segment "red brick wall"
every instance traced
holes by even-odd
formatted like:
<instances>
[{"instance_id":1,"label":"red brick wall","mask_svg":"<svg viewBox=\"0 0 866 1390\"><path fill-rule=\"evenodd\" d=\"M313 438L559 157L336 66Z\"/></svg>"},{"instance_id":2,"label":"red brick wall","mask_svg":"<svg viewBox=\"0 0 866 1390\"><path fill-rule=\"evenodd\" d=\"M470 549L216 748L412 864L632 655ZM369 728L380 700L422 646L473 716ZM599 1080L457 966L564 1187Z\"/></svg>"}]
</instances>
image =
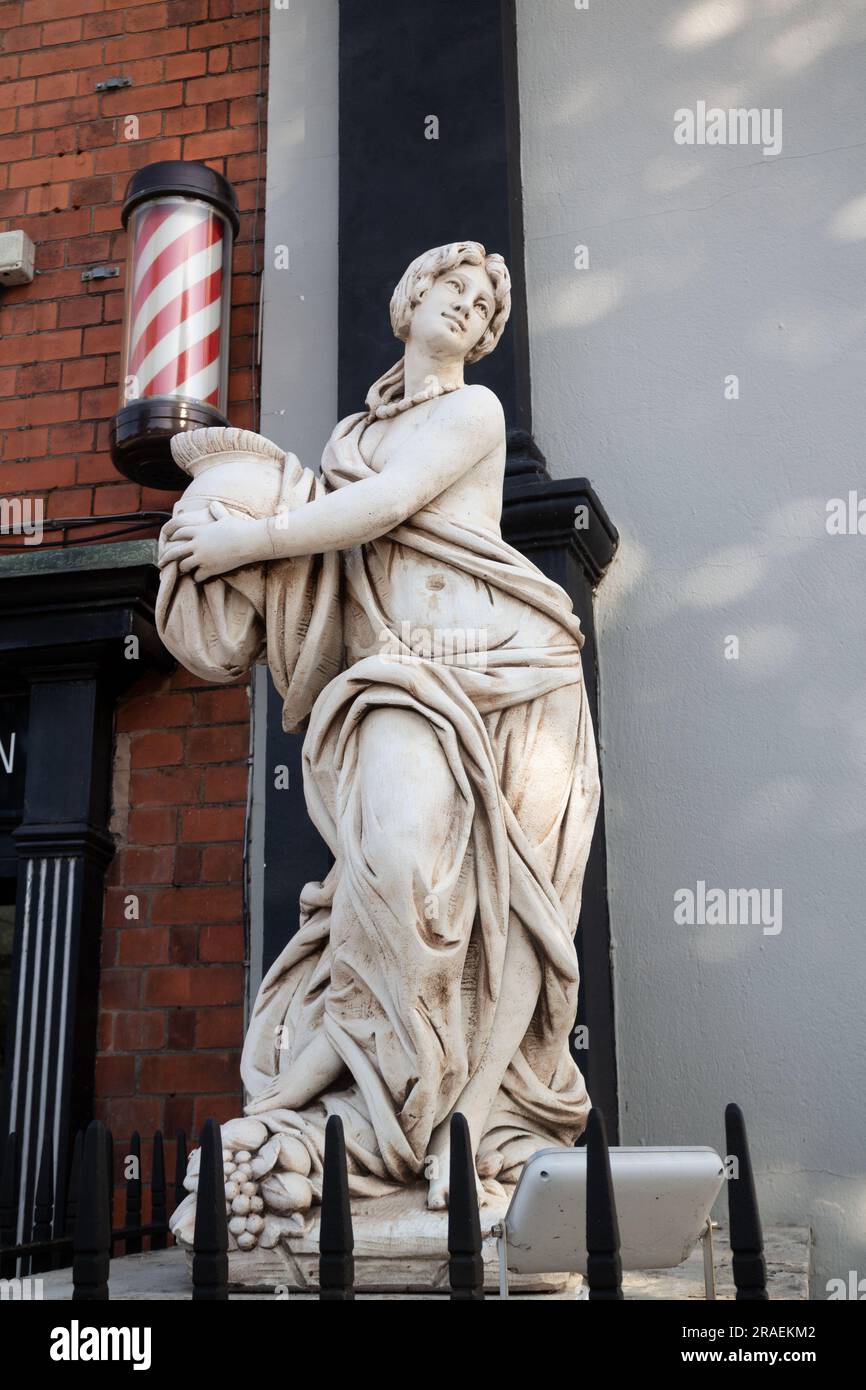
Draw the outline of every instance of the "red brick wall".
<instances>
[{"instance_id":1,"label":"red brick wall","mask_svg":"<svg viewBox=\"0 0 866 1390\"><path fill-rule=\"evenodd\" d=\"M125 246L119 211L130 172L144 164L168 158L202 159L233 181L242 221L234 252L229 413L233 425L257 428L254 371L263 214L266 100L268 0L0 0L0 230L25 229L35 244L37 276L32 284L0 291L0 496L44 497L47 517L94 516L93 540L102 534L98 518L112 512L170 508L176 496L141 489L115 473L107 449L109 419L117 409ZM120 702L117 713L113 828L118 849L107 888L97 1076L97 1114L111 1125L121 1150L134 1126L146 1137L158 1126L194 1133L206 1114L237 1114L243 990L242 838L248 767L249 711L246 689L209 689L183 673L142 679ZM82 283L81 271L94 263L120 266L120 279ZM133 81L129 88L98 94L95 83L120 73ZM137 921L124 917L124 899L133 893L140 903ZM138 139L124 139L124 116L139 117Z\"/></svg>"},{"instance_id":2,"label":"red brick wall","mask_svg":"<svg viewBox=\"0 0 866 1390\"><path fill-rule=\"evenodd\" d=\"M118 214L130 172L159 159L201 159L227 176L236 187L242 218L234 256L230 418L235 426L254 427L255 306L258 300L256 195L264 192L265 101L259 101L260 24L264 29L263 59L267 57L268 0L20 0L0 2L0 231L24 228L35 244L37 276L32 284L0 290L0 495L44 496L49 518L169 507L174 499L125 481L114 470L107 450L108 422L117 409L125 240ZM94 263L120 266L120 279L81 283L81 271ZM95 83L120 73L132 79L132 87L99 93ZM139 139L124 139L124 116L139 117Z\"/></svg>"},{"instance_id":3,"label":"red brick wall","mask_svg":"<svg viewBox=\"0 0 866 1390\"><path fill-rule=\"evenodd\" d=\"M184 672L142 680L118 705L112 827L119 847L109 870L104 919L97 1082L98 1112L120 1138L137 1127L144 1136L159 1127L172 1137L177 1127L195 1135L209 1114L224 1120L239 1112L244 954L242 851L248 775L249 712L247 687L206 687Z\"/></svg>"}]
</instances>

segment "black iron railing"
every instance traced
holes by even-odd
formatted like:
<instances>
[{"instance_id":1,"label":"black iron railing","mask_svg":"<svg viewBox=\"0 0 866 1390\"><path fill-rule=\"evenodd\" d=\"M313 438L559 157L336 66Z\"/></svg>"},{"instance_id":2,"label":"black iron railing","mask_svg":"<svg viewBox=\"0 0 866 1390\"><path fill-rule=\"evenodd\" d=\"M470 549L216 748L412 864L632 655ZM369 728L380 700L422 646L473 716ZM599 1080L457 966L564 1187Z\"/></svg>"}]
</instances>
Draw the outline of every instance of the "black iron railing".
<instances>
[{"instance_id":1,"label":"black iron railing","mask_svg":"<svg viewBox=\"0 0 866 1390\"><path fill-rule=\"evenodd\" d=\"M51 1147L46 1139L35 1198L32 1240L15 1243L17 1144L14 1135L8 1139L0 1196L0 1254L5 1278L73 1263L73 1300L107 1300L110 1296L110 1262L115 1244L123 1240L126 1253L139 1253L148 1238L152 1249L165 1249L168 1235L162 1134L154 1135L151 1180L152 1222L143 1223L139 1135L133 1135L129 1154L136 1158L126 1185L125 1225L112 1230L113 1148L110 1132L97 1120L76 1141L68 1189L62 1204L53 1185ZM458 1113L451 1119L448 1236L450 1298L455 1301L479 1301L485 1298L481 1226L475 1169L467 1120ZM593 1109L587 1125L586 1234L588 1299L618 1301L623 1298L619 1232L605 1125L600 1111ZM228 1233L220 1126L209 1118L202 1129L192 1266L192 1299L225 1300L229 1295ZM349 1301L355 1298L354 1245L345 1141L341 1119L332 1115L327 1123L320 1223L319 1300ZM725 1114L728 1157L736 1160L735 1173L727 1184L734 1280L737 1300L767 1300L766 1272L760 1219L744 1119L738 1106L730 1104ZM179 1133L174 1200L185 1197L186 1140Z\"/></svg>"}]
</instances>

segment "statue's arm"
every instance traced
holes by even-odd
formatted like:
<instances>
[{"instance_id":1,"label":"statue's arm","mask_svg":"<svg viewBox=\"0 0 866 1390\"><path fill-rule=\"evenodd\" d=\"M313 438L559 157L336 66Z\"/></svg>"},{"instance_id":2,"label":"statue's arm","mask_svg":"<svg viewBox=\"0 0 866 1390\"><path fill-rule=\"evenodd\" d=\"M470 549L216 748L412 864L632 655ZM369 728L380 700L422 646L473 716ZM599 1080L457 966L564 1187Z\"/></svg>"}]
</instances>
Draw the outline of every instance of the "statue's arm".
<instances>
[{"instance_id":1,"label":"statue's arm","mask_svg":"<svg viewBox=\"0 0 866 1390\"><path fill-rule=\"evenodd\" d=\"M485 387L473 386L443 398L435 415L409 434L383 472L333 491L284 517L267 518L264 525L269 547L265 558L284 558L350 548L385 535L436 498L478 462L490 454L504 438L504 418L499 400Z\"/></svg>"},{"instance_id":2,"label":"statue's arm","mask_svg":"<svg viewBox=\"0 0 866 1390\"><path fill-rule=\"evenodd\" d=\"M504 442L504 419L500 402L486 387L470 386L440 399L436 412L412 431L381 473L337 489L290 512L260 520L229 516L225 508L211 507L218 520L201 523L187 521L182 516L165 526L160 566L177 560L181 573L191 573L198 582L249 564L348 549L385 535L428 504Z\"/></svg>"}]
</instances>

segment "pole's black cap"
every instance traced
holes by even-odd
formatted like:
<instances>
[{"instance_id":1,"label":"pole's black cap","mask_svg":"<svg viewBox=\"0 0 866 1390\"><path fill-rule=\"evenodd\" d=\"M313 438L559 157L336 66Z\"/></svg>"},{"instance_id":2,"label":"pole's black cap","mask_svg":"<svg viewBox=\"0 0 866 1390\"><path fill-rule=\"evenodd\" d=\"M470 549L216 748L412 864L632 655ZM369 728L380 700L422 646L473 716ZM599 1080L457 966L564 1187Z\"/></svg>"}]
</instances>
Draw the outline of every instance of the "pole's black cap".
<instances>
[{"instance_id":1,"label":"pole's black cap","mask_svg":"<svg viewBox=\"0 0 866 1390\"><path fill-rule=\"evenodd\" d=\"M142 167L132 175L127 185L121 216L124 228L132 211L143 202L152 198L175 194L199 198L213 205L228 218L236 235L239 229L240 219L236 194L232 184L218 172L198 161L169 160L155 162Z\"/></svg>"}]
</instances>

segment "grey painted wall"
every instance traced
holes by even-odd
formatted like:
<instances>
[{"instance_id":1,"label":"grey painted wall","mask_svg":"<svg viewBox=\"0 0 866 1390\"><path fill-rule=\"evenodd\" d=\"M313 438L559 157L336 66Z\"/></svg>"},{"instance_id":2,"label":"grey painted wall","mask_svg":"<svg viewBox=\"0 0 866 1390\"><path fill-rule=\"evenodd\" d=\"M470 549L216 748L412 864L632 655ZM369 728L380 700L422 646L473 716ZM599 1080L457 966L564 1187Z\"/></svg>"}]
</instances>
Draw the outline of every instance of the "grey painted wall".
<instances>
[{"instance_id":1,"label":"grey painted wall","mask_svg":"<svg viewBox=\"0 0 866 1390\"><path fill-rule=\"evenodd\" d=\"M865 535L827 535L826 503L863 483L866 188L864 184L866 11L858 0L815 5L799 0L642 0L642 4L518 0L523 156L535 433L555 473L589 475L622 534L622 548L598 598L603 740L624 1142L723 1143L723 1104L736 1098L746 1110L765 1218L815 1227L816 1297L826 1297L826 1279L866 1268L866 1176L863 839L866 828L866 652L863 641ZM775 158L752 146L680 146L673 139L675 110L707 105L782 108L783 147ZM685 926L674 921L674 893L702 880L712 887L781 889L783 929L773 936L757 925ZM739 376L739 400L724 399L726 375ZM589 248L589 269L574 269L574 247ZM739 638L739 660L724 657L730 636Z\"/></svg>"},{"instance_id":2,"label":"grey painted wall","mask_svg":"<svg viewBox=\"0 0 866 1390\"><path fill-rule=\"evenodd\" d=\"M262 387L261 432L295 454L306 467L318 468L323 448L337 420L338 70L338 0L293 0L289 10L271 8L270 23L267 174L262 327ZM250 959L247 1002L255 996L262 974L264 866L264 800L266 779L273 774L267 754L267 669L259 665L254 674L252 706L254 733L253 795L250 822Z\"/></svg>"}]
</instances>

